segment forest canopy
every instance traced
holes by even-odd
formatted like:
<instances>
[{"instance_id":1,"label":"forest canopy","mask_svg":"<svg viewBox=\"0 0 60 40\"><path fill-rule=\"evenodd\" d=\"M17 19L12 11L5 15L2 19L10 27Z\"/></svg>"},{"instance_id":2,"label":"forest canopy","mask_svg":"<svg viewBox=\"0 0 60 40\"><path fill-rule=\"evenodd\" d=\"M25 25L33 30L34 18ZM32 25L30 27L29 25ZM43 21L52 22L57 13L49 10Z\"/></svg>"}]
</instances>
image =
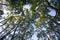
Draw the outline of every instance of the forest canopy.
<instances>
[{"instance_id":1,"label":"forest canopy","mask_svg":"<svg viewBox=\"0 0 60 40\"><path fill-rule=\"evenodd\" d=\"M2 31L0 31L0 40L33 40L32 37L35 33L37 33L36 38L37 36L37 40L60 40L60 35L59 37L60 33L60 0L0 0L0 17L1 17L3 18L0 18L2 21L0 21L0 25L1 23L0 27L2 28ZM4 9L8 11L5 12L9 11L10 12L6 13L4 13ZM52 14L52 15L51 15L48 13L52 11L53 10L54 10ZM53 14L55 10L56 15L54 16L52 16ZM4 14L5 15L6 14L7 16L8 17L3 17ZM26 7L28 8L24 8L25 5L28 5ZM29 4L29 8L28 6ZM2 20L3 19L5 20Z\"/></svg>"}]
</instances>

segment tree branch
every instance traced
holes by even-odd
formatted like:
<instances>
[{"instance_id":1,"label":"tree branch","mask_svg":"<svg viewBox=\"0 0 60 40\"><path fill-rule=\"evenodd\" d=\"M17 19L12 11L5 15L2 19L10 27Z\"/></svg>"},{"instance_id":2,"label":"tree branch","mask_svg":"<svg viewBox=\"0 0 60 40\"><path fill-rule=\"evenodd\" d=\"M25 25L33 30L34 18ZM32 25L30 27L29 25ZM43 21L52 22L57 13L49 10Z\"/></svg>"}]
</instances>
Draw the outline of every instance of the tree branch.
<instances>
[{"instance_id":1,"label":"tree branch","mask_svg":"<svg viewBox=\"0 0 60 40\"><path fill-rule=\"evenodd\" d=\"M59 34L60 34L60 30L55 29L51 27L46 28L54 31L58 33Z\"/></svg>"},{"instance_id":2,"label":"tree branch","mask_svg":"<svg viewBox=\"0 0 60 40\"><path fill-rule=\"evenodd\" d=\"M0 39L1 40L3 40L7 35L11 33L12 30L14 30L15 26L12 28L10 28L12 29L5 34L3 35L5 36L1 36Z\"/></svg>"},{"instance_id":3,"label":"tree branch","mask_svg":"<svg viewBox=\"0 0 60 40\"><path fill-rule=\"evenodd\" d=\"M14 32L12 36L11 40L13 40L17 27L14 29Z\"/></svg>"},{"instance_id":4,"label":"tree branch","mask_svg":"<svg viewBox=\"0 0 60 40\"><path fill-rule=\"evenodd\" d=\"M49 7L57 11L58 10L60 10L60 9L58 9L52 6L48 1L49 0L45 1L47 2L48 6Z\"/></svg>"},{"instance_id":5,"label":"tree branch","mask_svg":"<svg viewBox=\"0 0 60 40\"><path fill-rule=\"evenodd\" d=\"M7 4L0 3L0 5L2 5L9 6Z\"/></svg>"}]
</instances>

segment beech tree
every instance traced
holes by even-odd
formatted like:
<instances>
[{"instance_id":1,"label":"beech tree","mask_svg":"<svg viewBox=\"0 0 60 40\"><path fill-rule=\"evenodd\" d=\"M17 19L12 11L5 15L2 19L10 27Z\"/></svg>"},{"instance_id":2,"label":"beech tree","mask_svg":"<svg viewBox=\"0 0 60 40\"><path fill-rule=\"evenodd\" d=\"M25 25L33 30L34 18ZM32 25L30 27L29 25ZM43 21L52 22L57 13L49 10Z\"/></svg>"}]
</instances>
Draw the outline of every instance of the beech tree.
<instances>
[{"instance_id":1,"label":"beech tree","mask_svg":"<svg viewBox=\"0 0 60 40\"><path fill-rule=\"evenodd\" d=\"M32 40L32 35L33 37L34 33L37 33L37 35L36 35L38 39L36 40L60 40L60 0L0 0L0 16L1 18L0 19L3 21L0 21L0 28L3 28L1 30L3 31L0 31L0 40ZM4 9L6 6L6 9L5 10L10 11L6 14L7 16L8 17L4 17L2 16L6 13L4 13ZM52 15L51 15L48 13L52 11L53 10L54 10L52 14ZM28 6L30 7L26 6L28 8L24 8L25 5L30 5ZM52 16L53 14L55 16ZM55 10L55 14L54 12Z\"/></svg>"}]
</instances>

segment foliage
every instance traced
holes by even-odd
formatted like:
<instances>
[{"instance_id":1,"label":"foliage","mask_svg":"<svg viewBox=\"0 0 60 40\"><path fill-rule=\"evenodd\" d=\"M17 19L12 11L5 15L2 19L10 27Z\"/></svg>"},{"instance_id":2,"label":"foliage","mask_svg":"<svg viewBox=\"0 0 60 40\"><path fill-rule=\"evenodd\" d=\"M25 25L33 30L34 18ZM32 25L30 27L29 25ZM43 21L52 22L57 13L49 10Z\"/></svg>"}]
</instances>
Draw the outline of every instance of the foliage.
<instances>
[{"instance_id":1,"label":"foliage","mask_svg":"<svg viewBox=\"0 0 60 40\"><path fill-rule=\"evenodd\" d=\"M0 22L1 23L3 24L1 25L0 26L1 27L6 26L6 28L3 28L3 29L0 34L1 34L0 37L0 40L5 40L3 39L8 40L9 40L9 38L12 40L28 40L32 37L35 32L37 32L37 34L38 40L48 40L46 39L51 40L51 39L54 40L59 40L60 38L59 34L60 36L60 29L59 31L60 25L59 21L60 23L60 6L59 8L60 4L60 1L58 0L49 0L51 1L45 0L6 0L7 4L5 4L7 5L4 4L2 5L5 5L5 6L8 5L7 7L9 7L6 9L9 9L10 13L7 18ZM49 15L49 13L51 10L49 9L54 9L56 11L56 15L54 16ZM23 10L23 6L28 4L31 5L30 9L27 9ZM4 15L2 14L1 13L0 11L0 14L1 15ZM8 39L7 37L8 35ZM3 36L2 34L3 33ZM41 38L43 39L40 39Z\"/></svg>"}]
</instances>

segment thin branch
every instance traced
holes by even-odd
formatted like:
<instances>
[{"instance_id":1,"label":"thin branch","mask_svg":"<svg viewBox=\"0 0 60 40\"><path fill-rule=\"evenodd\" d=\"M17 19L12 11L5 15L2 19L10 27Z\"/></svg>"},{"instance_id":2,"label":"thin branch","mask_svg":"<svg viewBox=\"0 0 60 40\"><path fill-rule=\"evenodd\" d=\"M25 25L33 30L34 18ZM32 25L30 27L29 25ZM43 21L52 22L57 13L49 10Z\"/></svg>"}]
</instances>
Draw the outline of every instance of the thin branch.
<instances>
[{"instance_id":1,"label":"thin branch","mask_svg":"<svg viewBox=\"0 0 60 40\"><path fill-rule=\"evenodd\" d=\"M60 25L60 23L58 23L55 19L51 19L52 21L58 25Z\"/></svg>"},{"instance_id":2,"label":"thin branch","mask_svg":"<svg viewBox=\"0 0 60 40\"><path fill-rule=\"evenodd\" d=\"M8 19L4 19L4 20L0 22L1 23L5 21L6 20Z\"/></svg>"},{"instance_id":3,"label":"thin branch","mask_svg":"<svg viewBox=\"0 0 60 40\"><path fill-rule=\"evenodd\" d=\"M48 13L46 17L47 18L49 19L58 25L60 25L60 23L59 23L52 17L54 16L50 16Z\"/></svg>"},{"instance_id":4,"label":"thin branch","mask_svg":"<svg viewBox=\"0 0 60 40\"><path fill-rule=\"evenodd\" d=\"M3 40L9 33L10 35L10 32L11 30L8 32L3 36L1 36L0 40Z\"/></svg>"},{"instance_id":5,"label":"thin branch","mask_svg":"<svg viewBox=\"0 0 60 40\"><path fill-rule=\"evenodd\" d=\"M0 34L8 28L9 27L6 28L0 32Z\"/></svg>"},{"instance_id":6,"label":"thin branch","mask_svg":"<svg viewBox=\"0 0 60 40\"><path fill-rule=\"evenodd\" d=\"M3 40L7 35L11 33L11 30L15 28L14 26L10 31L8 31L5 35L0 37L0 40Z\"/></svg>"},{"instance_id":7,"label":"thin branch","mask_svg":"<svg viewBox=\"0 0 60 40\"><path fill-rule=\"evenodd\" d=\"M1 24L0 27L5 25L7 23L7 19L4 24L3 22L2 26Z\"/></svg>"},{"instance_id":8,"label":"thin branch","mask_svg":"<svg viewBox=\"0 0 60 40\"><path fill-rule=\"evenodd\" d=\"M59 34L60 34L60 30L55 29L51 27L46 28L54 31L58 33Z\"/></svg>"},{"instance_id":9,"label":"thin branch","mask_svg":"<svg viewBox=\"0 0 60 40\"><path fill-rule=\"evenodd\" d=\"M13 40L17 27L16 27L14 31L14 35L13 33L11 40Z\"/></svg>"},{"instance_id":10,"label":"thin branch","mask_svg":"<svg viewBox=\"0 0 60 40\"><path fill-rule=\"evenodd\" d=\"M58 9L52 6L48 1L49 0L45 1L47 2L48 6L49 7L56 10L56 11L59 10L60 10L60 9Z\"/></svg>"},{"instance_id":11,"label":"thin branch","mask_svg":"<svg viewBox=\"0 0 60 40\"><path fill-rule=\"evenodd\" d=\"M2 5L9 6L7 4L0 3L0 5Z\"/></svg>"}]
</instances>

